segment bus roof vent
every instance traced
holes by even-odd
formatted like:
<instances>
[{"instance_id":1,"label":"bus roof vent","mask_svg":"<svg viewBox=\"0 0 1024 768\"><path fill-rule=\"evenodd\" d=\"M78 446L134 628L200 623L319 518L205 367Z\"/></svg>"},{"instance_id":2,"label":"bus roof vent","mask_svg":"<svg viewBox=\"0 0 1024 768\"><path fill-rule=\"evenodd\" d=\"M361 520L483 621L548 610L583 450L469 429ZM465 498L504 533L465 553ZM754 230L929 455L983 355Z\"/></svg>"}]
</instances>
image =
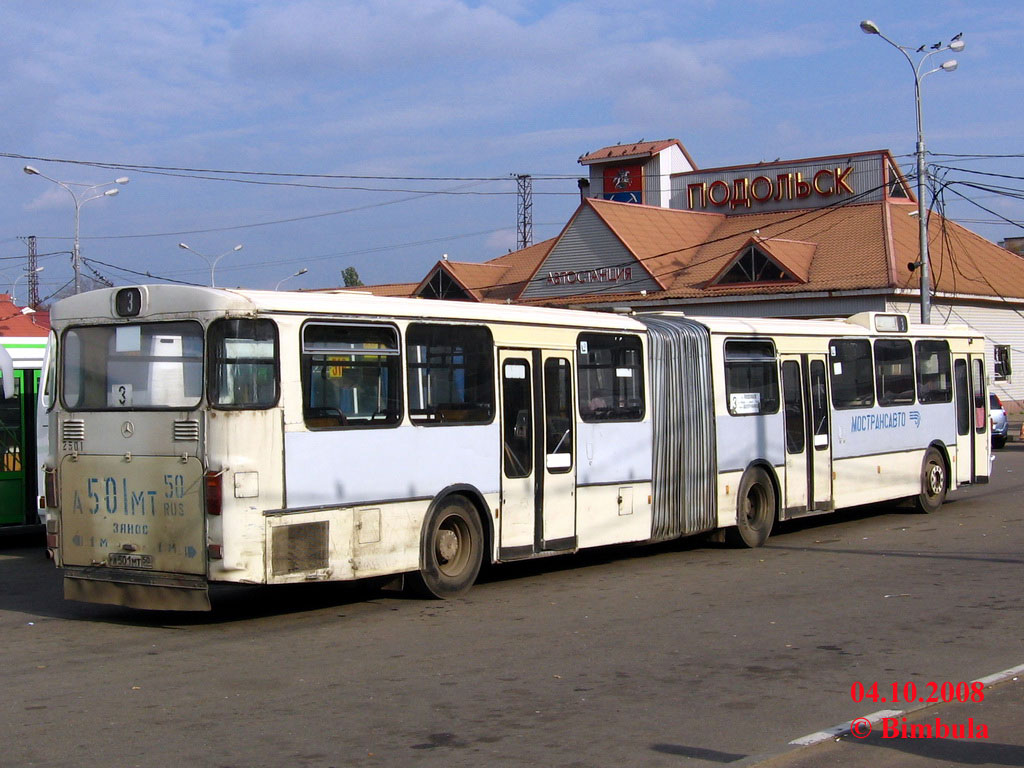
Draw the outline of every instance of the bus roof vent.
<instances>
[{"instance_id":1,"label":"bus roof vent","mask_svg":"<svg viewBox=\"0 0 1024 768\"><path fill-rule=\"evenodd\" d=\"M907 315L902 313L860 312L848 318L848 322L862 326L872 331L882 333L906 333L909 328L909 319Z\"/></svg>"}]
</instances>

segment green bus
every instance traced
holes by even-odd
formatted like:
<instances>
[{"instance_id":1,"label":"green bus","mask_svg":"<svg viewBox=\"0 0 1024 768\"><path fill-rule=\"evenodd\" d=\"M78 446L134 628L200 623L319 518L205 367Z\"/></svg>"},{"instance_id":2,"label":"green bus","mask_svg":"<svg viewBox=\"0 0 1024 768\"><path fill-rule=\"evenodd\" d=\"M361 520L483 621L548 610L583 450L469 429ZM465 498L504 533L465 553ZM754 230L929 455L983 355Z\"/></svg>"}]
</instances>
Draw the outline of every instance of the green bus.
<instances>
[{"instance_id":1,"label":"green bus","mask_svg":"<svg viewBox=\"0 0 1024 768\"><path fill-rule=\"evenodd\" d=\"M8 338L0 339L0 428L0 533L19 533L37 530L43 521L40 516L39 453L37 442L37 408L41 366L46 346L45 338Z\"/></svg>"}]
</instances>

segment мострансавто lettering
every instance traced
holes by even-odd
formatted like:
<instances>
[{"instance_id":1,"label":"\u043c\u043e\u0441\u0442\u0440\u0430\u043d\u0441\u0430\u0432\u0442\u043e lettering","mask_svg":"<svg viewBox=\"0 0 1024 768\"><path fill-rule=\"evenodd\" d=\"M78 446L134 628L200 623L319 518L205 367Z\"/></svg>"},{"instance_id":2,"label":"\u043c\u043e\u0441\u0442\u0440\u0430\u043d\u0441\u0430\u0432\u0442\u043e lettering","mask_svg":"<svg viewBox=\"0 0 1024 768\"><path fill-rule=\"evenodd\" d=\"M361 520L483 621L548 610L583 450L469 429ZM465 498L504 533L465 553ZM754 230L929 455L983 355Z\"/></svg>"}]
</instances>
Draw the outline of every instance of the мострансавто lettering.
<instances>
[{"instance_id":1,"label":"\u043c\u043e\u0441\u0442\u0440\u0430\u043d\u0441\u0430\u0432\u0442\u043e lettering","mask_svg":"<svg viewBox=\"0 0 1024 768\"><path fill-rule=\"evenodd\" d=\"M893 429L907 426L908 416L906 412L883 412L852 416L850 426L851 432L860 432Z\"/></svg>"}]
</instances>

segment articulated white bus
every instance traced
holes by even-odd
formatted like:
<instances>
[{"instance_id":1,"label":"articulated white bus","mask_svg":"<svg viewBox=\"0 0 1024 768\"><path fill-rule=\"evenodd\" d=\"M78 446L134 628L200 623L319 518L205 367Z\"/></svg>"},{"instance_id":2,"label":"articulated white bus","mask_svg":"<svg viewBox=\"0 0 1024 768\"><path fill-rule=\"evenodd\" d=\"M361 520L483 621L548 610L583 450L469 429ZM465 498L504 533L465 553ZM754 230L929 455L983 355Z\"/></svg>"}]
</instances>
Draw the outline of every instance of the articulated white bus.
<instances>
[{"instance_id":1,"label":"articulated white bus","mask_svg":"<svg viewBox=\"0 0 1024 768\"><path fill-rule=\"evenodd\" d=\"M50 375L50 452L45 465L48 544L64 573L66 598L144 608L205 610L210 582L273 584L400 575L419 592L438 597L459 596L471 587L483 562L506 562L625 542L653 542L719 530L751 546L763 545L775 521L873 502L909 497L931 512L960 484L987 481L990 462L983 337L963 326L911 326L904 315L870 313L843 320L805 321L692 318L667 312L629 316L527 307L377 297L355 293L281 293L153 285L94 291L63 300L51 312L58 347Z\"/></svg>"}]
</instances>

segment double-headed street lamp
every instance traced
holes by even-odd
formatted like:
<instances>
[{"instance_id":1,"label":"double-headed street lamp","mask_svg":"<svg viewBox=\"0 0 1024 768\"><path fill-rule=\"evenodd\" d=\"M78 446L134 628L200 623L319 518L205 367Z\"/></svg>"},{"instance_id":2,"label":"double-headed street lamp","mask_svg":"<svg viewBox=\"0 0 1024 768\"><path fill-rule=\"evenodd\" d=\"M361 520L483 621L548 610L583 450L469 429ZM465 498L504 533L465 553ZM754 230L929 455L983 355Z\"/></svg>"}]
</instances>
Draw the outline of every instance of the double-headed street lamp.
<instances>
[{"instance_id":1,"label":"double-headed street lamp","mask_svg":"<svg viewBox=\"0 0 1024 768\"><path fill-rule=\"evenodd\" d=\"M114 197L119 191L116 187L90 196L91 192L114 185L123 185L129 182L129 177L120 177L112 181L94 185L88 185L72 182L63 182L48 176L32 166L26 165L22 168L26 174L39 176L58 185L67 191L73 199L75 208L74 233L72 256L72 263L74 274L75 295L81 292L80 266L80 246L79 242L80 222L80 212L81 206L90 201L104 197ZM72 187L84 187L76 192Z\"/></svg>"},{"instance_id":2,"label":"double-headed street lamp","mask_svg":"<svg viewBox=\"0 0 1024 768\"><path fill-rule=\"evenodd\" d=\"M920 269L920 303L921 323L926 324L930 323L930 271L928 247L928 233L927 210L925 199L927 175L922 120L921 91L921 82L924 77L939 71L953 72L959 66L955 59L947 61L940 66L926 71L922 71L928 58L943 51L961 52L966 46L959 33L947 44L939 43L914 49L897 44L884 35L873 21L865 20L860 23L860 28L867 34L876 35L901 52L906 58L914 73L917 135L916 153L917 163L917 185L919 240L919 261L915 266ZM916 64L911 56L911 50L918 54L924 54Z\"/></svg>"},{"instance_id":3,"label":"double-headed street lamp","mask_svg":"<svg viewBox=\"0 0 1024 768\"><path fill-rule=\"evenodd\" d=\"M211 257L195 250L185 243L182 242L178 244L179 248L192 252L204 259L210 266L210 279L211 287L216 287L215 282L215 268L220 259L231 253L239 251L243 248L242 244L238 244L231 249L215 257Z\"/></svg>"}]
</instances>

